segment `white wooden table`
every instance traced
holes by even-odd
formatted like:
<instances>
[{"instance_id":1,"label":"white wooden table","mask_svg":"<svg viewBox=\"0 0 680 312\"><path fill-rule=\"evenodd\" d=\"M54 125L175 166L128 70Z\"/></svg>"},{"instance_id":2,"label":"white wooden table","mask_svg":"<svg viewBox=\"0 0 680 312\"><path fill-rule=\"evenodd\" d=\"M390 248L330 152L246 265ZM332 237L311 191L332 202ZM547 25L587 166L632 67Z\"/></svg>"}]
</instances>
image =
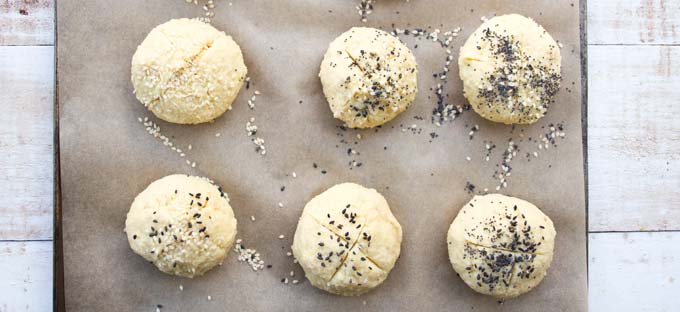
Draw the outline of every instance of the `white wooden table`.
<instances>
[{"instance_id":1,"label":"white wooden table","mask_svg":"<svg viewBox=\"0 0 680 312\"><path fill-rule=\"evenodd\" d=\"M589 303L591 311L680 311L680 122L675 118L680 118L680 0L589 0L587 9L588 45L588 118L589 282ZM0 311L47 311L52 309L53 198L54 7L54 0L1 0L0 6L0 151L0 254Z\"/></svg>"}]
</instances>

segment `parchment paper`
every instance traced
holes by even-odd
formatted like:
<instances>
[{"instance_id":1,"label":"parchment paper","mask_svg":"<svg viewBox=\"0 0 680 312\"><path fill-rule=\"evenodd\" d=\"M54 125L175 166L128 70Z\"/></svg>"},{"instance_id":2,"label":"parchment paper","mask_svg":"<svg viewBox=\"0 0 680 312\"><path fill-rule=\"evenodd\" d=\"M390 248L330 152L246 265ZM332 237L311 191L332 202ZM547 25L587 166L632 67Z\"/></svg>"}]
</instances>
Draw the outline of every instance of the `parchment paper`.
<instances>
[{"instance_id":1,"label":"parchment paper","mask_svg":"<svg viewBox=\"0 0 680 312\"><path fill-rule=\"evenodd\" d=\"M585 311L587 299L584 182L580 115L579 4L572 1L520 1L380 0L367 23L361 23L353 1L283 0L218 1L213 25L233 36L243 49L252 85L242 90L233 110L209 125L183 126L157 121L134 97L130 80L130 61L136 47L153 27L172 18L199 16L203 10L179 0L95 0L89 1L59 0L58 5L58 91L60 123L65 302L68 310L105 311L153 311L158 303L164 311L470 311ZM437 81L431 74L440 71L445 55L442 49L425 40L404 39L414 50L419 66L419 94L414 106L379 130L340 131L322 94L317 70L329 42L352 26L365 25L384 29L433 26L445 30L464 27L452 46L456 52L470 33L481 24L480 17L517 12L534 18L563 44L563 83L556 103L547 116L535 125L512 128L485 121L470 110L438 129L429 120L435 104L433 89ZM493 191L498 182L491 177L510 138L521 143L505 193L533 202L552 218L558 232L554 262L544 282L528 295L500 304L496 299L474 293L456 276L448 260L445 239L448 226L462 205L473 196L465 191L466 181ZM404 232L401 256L384 285L361 297L349 298L334 296L313 288L303 277L302 270L286 255L304 203L333 184L351 180L379 190L387 199ZM165 275L130 250L123 231L126 214L134 197L154 180L174 172L210 176L228 192L238 220L238 235L247 247L256 248L270 268L256 273L230 253L224 265L192 280ZM555 147L528 161L524 154L538 149L527 137L539 138L549 123L563 122L568 136ZM186 165L183 158L146 133L136 118L148 116L197 163L196 169ZM255 116L260 136L266 141L267 155L261 158L245 132L245 123ZM450 103L465 104L455 64L446 87ZM490 140L498 146L486 163L484 141ZM249 110L246 101L259 89L255 110ZM424 130L419 134L400 130L413 124ZM473 123L481 128L470 141L467 134ZM301 280L299 285L281 284L283 277ZM362 162L362 166L349 170L352 158ZM361 153L349 158L346 151L349 146ZM428 133L435 131L439 136L433 140Z\"/></svg>"}]
</instances>

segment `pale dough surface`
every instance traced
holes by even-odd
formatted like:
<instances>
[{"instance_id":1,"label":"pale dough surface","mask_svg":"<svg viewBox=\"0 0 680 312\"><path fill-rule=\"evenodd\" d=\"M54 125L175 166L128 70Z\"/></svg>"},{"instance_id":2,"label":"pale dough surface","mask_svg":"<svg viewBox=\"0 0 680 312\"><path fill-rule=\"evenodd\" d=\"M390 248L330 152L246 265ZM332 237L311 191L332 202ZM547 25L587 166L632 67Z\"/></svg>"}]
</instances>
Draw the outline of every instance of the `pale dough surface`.
<instances>
[{"instance_id":1,"label":"pale dough surface","mask_svg":"<svg viewBox=\"0 0 680 312\"><path fill-rule=\"evenodd\" d=\"M183 18L171 20L154 28L136 50L132 60L131 77L136 97L152 112L159 118L169 122L184 124L196 124L211 121L220 116L231 107L246 77L247 71L240 48L230 36L201 21Z\"/></svg>"},{"instance_id":2,"label":"pale dough surface","mask_svg":"<svg viewBox=\"0 0 680 312\"><path fill-rule=\"evenodd\" d=\"M165 273L186 277L200 276L223 261L234 241L237 229L237 222L227 196L222 190L205 178L177 174L158 179L151 184L135 198L128 213L125 225L128 241L133 251L152 263Z\"/></svg>"},{"instance_id":3,"label":"pale dough surface","mask_svg":"<svg viewBox=\"0 0 680 312\"><path fill-rule=\"evenodd\" d=\"M397 38L384 31L374 28L354 27L331 42L322 62L319 76L322 84L324 93L334 117L343 121L349 128L372 128L388 122L407 109L414 101L417 91L417 63L411 51Z\"/></svg>"},{"instance_id":4,"label":"pale dough surface","mask_svg":"<svg viewBox=\"0 0 680 312\"><path fill-rule=\"evenodd\" d=\"M369 189L354 183L342 183L334 186L317 196L307 203L299 220L292 248L295 257L305 272L307 280L316 287L338 295L353 296L362 294L381 284L387 277L399 256L402 237L401 226L392 213L385 198L374 189Z\"/></svg>"},{"instance_id":5,"label":"pale dough surface","mask_svg":"<svg viewBox=\"0 0 680 312\"><path fill-rule=\"evenodd\" d=\"M512 298L528 292L539 284L545 276L552 260L556 231L550 218L529 202L520 199L499 194L491 194L482 196L476 196L462 208L451 225L447 237L449 256L454 269L467 285L477 292L501 298Z\"/></svg>"},{"instance_id":6,"label":"pale dough surface","mask_svg":"<svg viewBox=\"0 0 680 312\"><path fill-rule=\"evenodd\" d=\"M535 122L546 114L549 106L553 102L561 81L561 54L557 43L544 28L531 19L517 14L494 17L482 24L469 38L461 49L458 61L460 77L464 84L464 95L477 113L488 120L508 124L530 124Z\"/></svg>"}]
</instances>

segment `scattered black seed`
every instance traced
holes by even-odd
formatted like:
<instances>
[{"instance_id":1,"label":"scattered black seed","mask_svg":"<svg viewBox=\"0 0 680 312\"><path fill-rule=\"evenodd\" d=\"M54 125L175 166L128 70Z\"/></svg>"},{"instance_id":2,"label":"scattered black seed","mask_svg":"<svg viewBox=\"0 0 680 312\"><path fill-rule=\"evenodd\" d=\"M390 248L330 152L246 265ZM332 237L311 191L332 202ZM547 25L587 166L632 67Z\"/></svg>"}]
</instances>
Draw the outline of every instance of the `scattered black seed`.
<instances>
[{"instance_id":1,"label":"scattered black seed","mask_svg":"<svg viewBox=\"0 0 680 312\"><path fill-rule=\"evenodd\" d=\"M469 182L466 182L465 190L470 194L474 193L476 186L468 181Z\"/></svg>"}]
</instances>

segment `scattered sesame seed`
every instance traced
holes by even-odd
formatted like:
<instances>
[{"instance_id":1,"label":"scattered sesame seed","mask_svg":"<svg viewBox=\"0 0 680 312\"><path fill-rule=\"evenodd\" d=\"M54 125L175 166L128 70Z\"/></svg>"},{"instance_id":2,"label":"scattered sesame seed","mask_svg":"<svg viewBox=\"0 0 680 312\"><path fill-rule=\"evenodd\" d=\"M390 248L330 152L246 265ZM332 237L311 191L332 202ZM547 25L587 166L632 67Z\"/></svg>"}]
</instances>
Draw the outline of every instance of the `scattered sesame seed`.
<instances>
[{"instance_id":1,"label":"scattered sesame seed","mask_svg":"<svg viewBox=\"0 0 680 312\"><path fill-rule=\"evenodd\" d=\"M245 262L255 271L262 270L264 267L264 261L260 259L260 254L254 249L248 249L244 247L242 243L242 239L237 239L234 247L234 251L238 254L238 262Z\"/></svg>"},{"instance_id":2,"label":"scattered sesame seed","mask_svg":"<svg viewBox=\"0 0 680 312\"><path fill-rule=\"evenodd\" d=\"M170 138L162 134L161 129L156 123L152 121L147 117L137 117L137 119L145 128L146 132L155 138L159 140L162 144L178 154L179 156L183 158L187 156L182 149L177 147L176 144L171 141ZM186 164L192 167L196 166L195 162L193 162L187 159ZM192 150L191 145L189 145L187 150Z\"/></svg>"},{"instance_id":3,"label":"scattered sesame seed","mask_svg":"<svg viewBox=\"0 0 680 312\"><path fill-rule=\"evenodd\" d=\"M372 13L373 9L373 2L376 0L361 0L360 4L356 7L358 13L361 17L361 21L363 22L367 22L368 18L368 14L369 15Z\"/></svg>"},{"instance_id":4,"label":"scattered sesame seed","mask_svg":"<svg viewBox=\"0 0 680 312\"><path fill-rule=\"evenodd\" d=\"M214 17L215 13L214 11L215 7L214 0L206 0L204 5L198 2L202 2L204 1L194 0L185 0L186 3L193 4L197 6L201 6L201 7L203 11L204 12L202 16L195 19L202 21L206 23L210 23L211 22L211 18Z\"/></svg>"}]
</instances>

